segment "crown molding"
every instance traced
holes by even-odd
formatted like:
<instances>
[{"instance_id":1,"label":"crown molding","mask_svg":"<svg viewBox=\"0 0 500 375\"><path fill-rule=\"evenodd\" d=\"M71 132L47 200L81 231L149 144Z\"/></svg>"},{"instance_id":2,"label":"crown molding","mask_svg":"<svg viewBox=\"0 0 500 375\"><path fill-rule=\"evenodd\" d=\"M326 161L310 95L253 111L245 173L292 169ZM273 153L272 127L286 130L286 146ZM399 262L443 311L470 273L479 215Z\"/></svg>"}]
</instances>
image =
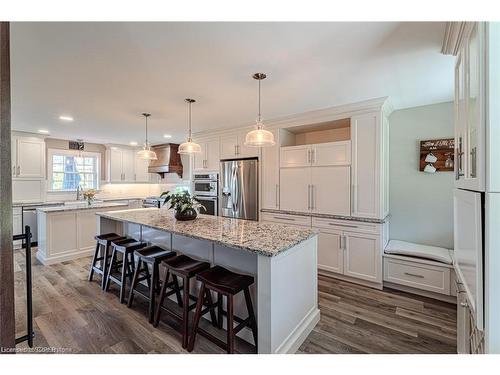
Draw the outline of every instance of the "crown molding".
<instances>
[{"instance_id":1,"label":"crown molding","mask_svg":"<svg viewBox=\"0 0 500 375\"><path fill-rule=\"evenodd\" d=\"M460 49L462 42L467 34L474 24L474 22L447 22L446 25L444 37L441 50L441 54L456 56Z\"/></svg>"},{"instance_id":2,"label":"crown molding","mask_svg":"<svg viewBox=\"0 0 500 375\"><path fill-rule=\"evenodd\" d=\"M271 119L265 121L265 127L269 129L291 127L333 121L365 113L377 111L382 111L387 116L393 111L393 107L387 97L381 97L354 103L331 107L294 114ZM220 128L212 130L207 130L193 133L193 138L203 138L216 137L220 135L235 132L252 129L255 124L247 124L230 128Z\"/></svg>"}]
</instances>

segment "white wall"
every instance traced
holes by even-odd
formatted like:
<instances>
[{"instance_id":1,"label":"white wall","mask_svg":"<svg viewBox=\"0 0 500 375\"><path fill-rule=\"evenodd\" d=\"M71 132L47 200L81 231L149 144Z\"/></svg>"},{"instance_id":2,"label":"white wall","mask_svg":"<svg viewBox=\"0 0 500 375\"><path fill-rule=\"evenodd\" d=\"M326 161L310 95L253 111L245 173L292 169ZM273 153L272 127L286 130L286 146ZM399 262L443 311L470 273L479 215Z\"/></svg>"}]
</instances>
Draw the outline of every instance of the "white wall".
<instances>
[{"instance_id":1,"label":"white wall","mask_svg":"<svg viewBox=\"0 0 500 375\"><path fill-rule=\"evenodd\" d=\"M390 125L390 210L391 214L390 229L390 238L431 245L453 248L453 208L452 193L454 177L453 172L441 172L433 174L429 174L419 171L419 141L427 139L448 138L453 137L453 103L449 102L400 110L393 112L389 119Z\"/></svg>"}]
</instances>

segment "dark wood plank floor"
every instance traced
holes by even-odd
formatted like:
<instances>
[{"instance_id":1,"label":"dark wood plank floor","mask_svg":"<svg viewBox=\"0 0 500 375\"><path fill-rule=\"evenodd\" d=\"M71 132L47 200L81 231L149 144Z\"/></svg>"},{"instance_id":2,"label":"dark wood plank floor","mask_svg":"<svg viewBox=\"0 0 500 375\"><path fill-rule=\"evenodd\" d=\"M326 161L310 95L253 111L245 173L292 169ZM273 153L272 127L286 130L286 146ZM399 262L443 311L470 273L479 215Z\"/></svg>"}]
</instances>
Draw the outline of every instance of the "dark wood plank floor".
<instances>
[{"instance_id":1,"label":"dark wood plank floor","mask_svg":"<svg viewBox=\"0 0 500 375\"><path fill-rule=\"evenodd\" d=\"M120 304L117 298L118 290L113 286L108 294L101 291L97 282L88 283L87 279L90 257L50 266L43 266L33 257L33 281L35 346L39 348L48 347L55 348L55 352L76 353L185 353L180 344L180 333L168 323L173 323L167 317L158 328L151 327L146 318L146 303L137 298L132 309ZM298 353L456 353L456 307L450 304L391 290L380 291L321 276L319 280L319 299L322 319L300 348ZM16 328L17 336L25 334L25 310L24 251L17 251L15 256L16 298ZM222 353L221 349L200 336L194 350L198 353ZM252 348L240 339L237 344L237 351L251 354Z\"/></svg>"}]
</instances>

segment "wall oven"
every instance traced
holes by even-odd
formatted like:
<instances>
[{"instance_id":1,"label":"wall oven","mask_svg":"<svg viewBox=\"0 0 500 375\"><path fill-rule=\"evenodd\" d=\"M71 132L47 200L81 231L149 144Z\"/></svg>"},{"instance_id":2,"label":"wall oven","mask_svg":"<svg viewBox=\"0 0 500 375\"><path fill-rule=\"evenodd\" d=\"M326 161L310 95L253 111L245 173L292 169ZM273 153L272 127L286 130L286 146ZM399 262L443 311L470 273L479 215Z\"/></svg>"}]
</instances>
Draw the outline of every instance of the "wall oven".
<instances>
[{"instance_id":1,"label":"wall oven","mask_svg":"<svg viewBox=\"0 0 500 375\"><path fill-rule=\"evenodd\" d=\"M202 214L209 215L218 216L218 197L216 196L199 196L199 195L195 197L200 203L201 205L205 207L205 210L201 209L200 212Z\"/></svg>"},{"instance_id":2,"label":"wall oven","mask_svg":"<svg viewBox=\"0 0 500 375\"><path fill-rule=\"evenodd\" d=\"M193 192L195 196L201 195L206 196L218 196L218 173L214 172L209 173L195 173L193 180Z\"/></svg>"},{"instance_id":3,"label":"wall oven","mask_svg":"<svg viewBox=\"0 0 500 375\"><path fill-rule=\"evenodd\" d=\"M194 174L193 179L193 194L196 199L205 207L205 210L201 210L200 213L210 215L218 216L218 187L219 177L217 172L199 172Z\"/></svg>"}]
</instances>

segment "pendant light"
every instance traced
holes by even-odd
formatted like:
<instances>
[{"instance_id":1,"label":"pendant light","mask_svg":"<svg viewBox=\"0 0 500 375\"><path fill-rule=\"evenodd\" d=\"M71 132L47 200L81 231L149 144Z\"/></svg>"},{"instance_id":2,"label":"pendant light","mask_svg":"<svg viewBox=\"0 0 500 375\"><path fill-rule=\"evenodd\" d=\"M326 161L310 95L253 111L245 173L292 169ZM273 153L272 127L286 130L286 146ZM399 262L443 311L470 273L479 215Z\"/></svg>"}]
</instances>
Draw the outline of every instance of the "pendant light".
<instances>
[{"instance_id":1,"label":"pendant light","mask_svg":"<svg viewBox=\"0 0 500 375\"><path fill-rule=\"evenodd\" d=\"M148 118L152 115L148 113L142 113L142 114L145 118L145 142L142 150L141 150L137 153L138 155L141 159L150 160L157 160L157 156L155 152L151 150L151 147L148 141Z\"/></svg>"},{"instance_id":2,"label":"pendant light","mask_svg":"<svg viewBox=\"0 0 500 375\"><path fill-rule=\"evenodd\" d=\"M201 153L201 148L199 144L195 143L192 140L191 121L191 107L192 103L196 103L194 99L186 98L185 100L188 104L188 135L187 142L181 144L178 149L178 153L181 154L188 154Z\"/></svg>"},{"instance_id":3,"label":"pendant light","mask_svg":"<svg viewBox=\"0 0 500 375\"><path fill-rule=\"evenodd\" d=\"M244 144L247 146L260 147L273 146L276 144L274 140L274 135L270 131L263 129L263 126L261 114L261 81L266 78L266 74L262 73L255 73L252 77L258 81L259 87L258 113L256 124L256 129L249 132L246 135Z\"/></svg>"}]
</instances>

